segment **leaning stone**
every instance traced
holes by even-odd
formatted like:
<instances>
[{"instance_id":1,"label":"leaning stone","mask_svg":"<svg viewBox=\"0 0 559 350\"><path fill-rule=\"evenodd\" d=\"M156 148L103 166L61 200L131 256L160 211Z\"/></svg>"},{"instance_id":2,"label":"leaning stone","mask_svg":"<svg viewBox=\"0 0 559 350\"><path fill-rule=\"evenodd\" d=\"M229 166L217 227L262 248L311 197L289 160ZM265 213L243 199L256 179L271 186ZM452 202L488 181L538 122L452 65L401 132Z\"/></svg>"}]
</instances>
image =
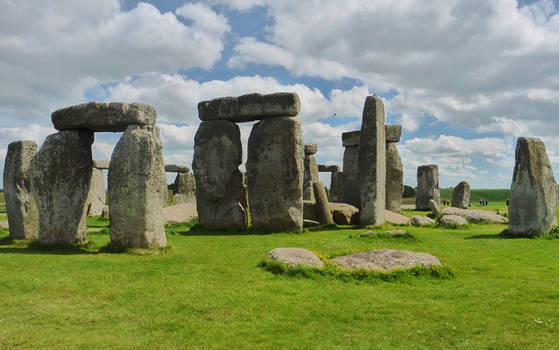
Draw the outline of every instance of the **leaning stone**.
<instances>
[{"instance_id":1,"label":"leaning stone","mask_svg":"<svg viewBox=\"0 0 559 350\"><path fill-rule=\"evenodd\" d=\"M157 117L156 110L151 106L139 103L126 103L114 102L108 103L90 102L83 104L77 105L61 109L53 112L51 118L55 128L59 130L87 129L98 132L124 132L129 125L154 125Z\"/></svg>"},{"instance_id":2,"label":"leaning stone","mask_svg":"<svg viewBox=\"0 0 559 350\"><path fill-rule=\"evenodd\" d=\"M410 219L407 217L398 213L393 212L386 209L385 214L386 222L387 222L394 225L406 225L410 224Z\"/></svg>"},{"instance_id":3,"label":"leaning stone","mask_svg":"<svg viewBox=\"0 0 559 350\"><path fill-rule=\"evenodd\" d=\"M400 142L401 138L402 130L402 126L400 125L385 125L386 138L386 142Z\"/></svg>"},{"instance_id":4,"label":"leaning stone","mask_svg":"<svg viewBox=\"0 0 559 350\"><path fill-rule=\"evenodd\" d=\"M439 224L442 226L455 228L466 225L469 223L465 219L459 216L453 215L445 215L439 219Z\"/></svg>"},{"instance_id":5,"label":"leaning stone","mask_svg":"<svg viewBox=\"0 0 559 350\"><path fill-rule=\"evenodd\" d=\"M303 227L315 227L320 225L321 224L317 221L306 219L304 219L303 222Z\"/></svg>"},{"instance_id":6,"label":"leaning stone","mask_svg":"<svg viewBox=\"0 0 559 350\"><path fill-rule=\"evenodd\" d=\"M117 144L111 157L110 167L108 176L109 188L109 204L111 212L111 220L110 233L112 242L124 247L137 248L152 248L163 247L167 245L164 227L163 210L167 203L167 181L165 172L159 128L155 126L145 126L131 125L126 130Z\"/></svg>"},{"instance_id":7,"label":"leaning stone","mask_svg":"<svg viewBox=\"0 0 559 350\"><path fill-rule=\"evenodd\" d=\"M519 236L527 236L546 235L553 231L557 225L556 213L558 204L557 193L557 186L551 165L547 155L545 145L541 139L520 137L517 141L516 152L516 160L511 188L511 198L509 208L509 233Z\"/></svg>"},{"instance_id":8,"label":"leaning stone","mask_svg":"<svg viewBox=\"0 0 559 350\"><path fill-rule=\"evenodd\" d=\"M441 210L441 216L452 215L460 216L465 219L470 223L488 223L505 224L509 222L505 217L490 211L480 210L459 209L459 208L448 207Z\"/></svg>"},{"instance_id":9,"label":"leaning stone","mask_svg":"<svg viewBox=\"0 0 559 350\"><path fill-rule=\"evenodd\" d=\"M37 144L33 141L16 141L9 144L5 161L3 179L5 200L9 225L10 237L17 239L34 239L38 237L39 225L39 216L37 206L31 190L30 177L30 168L31 162L37 151Z\"/></svg>"},{"instance_id":10,"label":"leaning stone","mask_svg":"<svg viewBox=\"0 0 559 350\"><path fill-rule=\"evenodd\" d=\"M440 206L440 197L439 180L438 165L424 165L417 168L417 182L418 186L416 200L416 210L425 211L430 209L429 204L429 200L433 199Z\"/></svg>"},{"instance_id":11,"label":"leaning stone","mask_svg":"<svg viewBox=\"0 0 559 350\"><path fill-rule=\"evenodd\" d=\"M428 217L422 216L415 216L410 219L410 224L412 224L414 226L425 226L434 225L435 223L436 222L432 219Z\"/></svg>"},{"instance_id":12,"label":"leaning stone","mask_svg":"<svg viewBox=\"0 0 559 350\"><path fill-rule=\"evenodd\" d=\"M381 99L376 95L367 97L364 105L359 149L358 166L358 175L360 199L360 213L359 211L360 224L365 225L379 225L385 222L385 212L386 170L386 148L385 125L385 115L384 106Z\"/></svg>"},{"instance_id":13,"label":"leaning stone","mask_svg":"<svg viewBox=\"0 0 559 350\"><path fill-rule=\"evenodd\" d=\"M344 203L329 203L331 209L334 222L339 225L354 225L358 224L359 220L359 209L351 205Z\"/></svg>"},{"instance_id":14,"label":"leaning stone","mask_svg":"<svg viewBox=\"0 0 559 350\"><path fill-rule=\"evenodd\" d=\"M360 252L334 258L332 262L343 268L355 270L361 269L388 272L397 269L407 269L419 266L430 267L441 266L440 261L434 256L426 253L414 252L404 250L382 249L380 250L373 250L364 252Z\"/></svg>"},{"instance_id":15,"label":"leaning stone","mask_svg":"<svg viewBox=\"0 0 559 350\"><path fill-rule=\"evenodd\" d=\"M334 222L332 216L332 214L324 186L321 182L314 182L313 185L314 191L314 195L316 199L316 205L320 224L333 224Z\"/></svg>"},{"instance_id":16,"label":"leaning stone","mask_svg":"<svg viewBox=\"0 0 559 350\"><path fill-rule=\"evenodd\" d=\"M105 178L102 170L93 166L92 173L91 182L87 202L87 216L97 216L101 215L106 202Z\"/></svg>"},{"instance_id":17,"label":"leaning stone","mask_svg":"<svg viewBox=\"0 0 559 350\"><path fill-rule=\"evenodd\" d=\"M252 226L276 231L291 230L301 230L303 222L303 197L304 157L302 129L299 119L295 117L284 117L264 120L254 125L250 134L248 142L248 155L246 164L248 185L248 193L252 216Z\"/></svg>"},{"instance_id":18,"label":"leaning stone","mask_svg":"<svg viewBox=\"0 0 559 350\"><path fill-rule=\"evenodd\" d=\"M318 150L317 145L318 144L310 143L306 143L304 146L304 154L307 155L311 155L316 154Z\"/></svg>"},{"instance_id":19,"label":"leaning stone","mask_svg":"<svg viewBox=\"0 0 559 350\"><path fill-rule=\"evenodd\" d=\"M343 147L352 147L356 146L358 147L360 143L360 130L356 131L346 132L342 133L342 141Z\"/></svg>"},{"instance_id":20,"label":"leaning stone","mask_svg":"<svg viewBox=\"0 0 559 350\"><path fill-rule=\"evenodd\" d=\"M87 202L92 174L92 161L91 146L93 142L93 131L82 130L62 131L48 136L37 154L32 160L30 169L31 187L38 207L40 227L38 237L40 242L44 244L73 244L85 241L86 233Z\"/></svg>"},{"instance_id":21,"label":"leaning stone","mask_svg":"<svg viewBox=\"0 0 559 350\"><path fill-rule=\"evenodd\" d=\"M109 169L110 161L111 160L93 160L93 168L102 169L100 170L105 170Z\"/></svg>"},{"instance_id":22,"label":"leaning stone","mask_svg":"<svg viewBox=\"0 0 559 350\"><path fill-rule=\"evenodd\" d=\"M466 209L469 207L470 201L470 184L466 181L462 181L455 187L453 191L452 206L457 208Z\"/></svg>"},{"instance_id":23,"label":"leaning stone","mask_svg":"<svg viewBox=\"0 0 559 350\"><path fill-rule=\"evenodd\" d=\"M341 172L342 170L340 166L338 165L329 165L319 164L318 167L318 171L321 172Z\"/></svg>"},{"instance_id":24,"label":"leaning stone","mask_svg":"<svg viewBox=\"0 0 559 350\"><path fill-rule=\"evenodd\" d=\"M435 200L431 199L429 201L429 207L435 217L439 217L441 214L440 206L439 205Z\"/></svg>"},{"instance_id":25,"label":"leaning stone","mask_svg":"<svg viewBox=\"0 0 559 350\"><path fill-rule=\"evenodd\" d=\"M319 180L317 161L313 155L311 155L317 152L307 153L306 151L304 159L304 171L303 194L303 200L309 200L313 201L315 200L313 184ZM308 145L312 145L316 146L316 144L305 144L305 152Z\"/></svg>"},{"instance_id":26,"label":"leaning stone","mask_svg":"<svg viewBox=\"0 0 559 350\"><path fill-rule=\"evenodd\" d=\"M165 165L165 172L180 173L189 173L190 171L190 169L186 166L181 166L172 164L169 164Z\"/></svg>"},{"instance_id":27,"label":"leaning stone","mask_svg":"<svg viewBox=\"0 0 559 350\"><path fill-rule=\"evenodd\" d=\"M394 142L387 142L386 147L386 209L398 213L401 211L401 204L404 187L404 175L403 164L398 150Z\"/></svg>"},{"instance_id":28,"label":"leaning stone","mask_svg":"<svg viewBox=\"0 0 559 350\"><path fill-rule=\"evenodd\" d=\"M183 195L186 202L192 203L196 203L196 186L195 177L193 173L187 172L189 173L177 173L177 175L174 182L173 187L174 194L179 194Z\"/></svg>"},{"instance_id":29,"label":"leaning stone","mask_svg":"<svg viewBox=\"0 0 559 350\"><path fill-rule=\"evenodd\" d=\"M239 166L242 162L242 149L239 126L229 121L217 120L201 122L195 137L193 168L196 185L196 200L200 225L206 228L214 229L233 228L246 229L248 224L247 212L241 204L243 194L243 181Z\"/></svg>"},{"instance_id":30,"label":"leaning stone","mask_svg":"<svg viewBox=\"0 0 559 350\"><path fill-rule=\"evenodd\" d=\"M322 268L324 264L318 257L317 255L310 251L305 249L299 248L275 248L269 252L267 256L272 260L281 262L285 263L289 267L296 267L301 266Z\"/></svg>"},{"instance_id":31,"label":"leaning stone","mask_svg":"<svg viewBox=\"0 0 559 350\"><path fill-rule=\"evenodd\" d=\"M225 120L235 122L248 122L252 121L278 117L295 116L299 113L300 107L300 101L298 95L294 93L277 93L264 95L256 93L234 97L226 97L218 98L208 101L203 101L198 104L199 117L202 121L221 120Z\"/></svg>"},{"instance_id":32,"label":"leaning stone","mask_svg":"<svg viewBox=\"0 0 559 350\"><path fill-rule=\"evenodd\" d=\"M331 175L331 179L329 195L329 201L332 202L343 202L343 173L341 172L332 172Z\"/></svg>"}]
</instances>

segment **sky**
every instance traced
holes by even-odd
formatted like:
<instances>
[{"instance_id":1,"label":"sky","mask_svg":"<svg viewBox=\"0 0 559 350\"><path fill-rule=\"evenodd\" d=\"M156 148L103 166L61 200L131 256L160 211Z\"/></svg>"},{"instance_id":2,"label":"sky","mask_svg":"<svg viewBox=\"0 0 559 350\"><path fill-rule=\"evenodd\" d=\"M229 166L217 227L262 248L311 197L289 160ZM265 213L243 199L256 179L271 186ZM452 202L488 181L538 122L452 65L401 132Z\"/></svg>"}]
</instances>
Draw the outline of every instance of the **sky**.
<instances>
[{"instance_id":1,"label":"sky","mask_svg":"<svg viewBox=\"0 0 559 350\"><path fill-rule=\"evenodd\" d=\"M435 163L439 166L441 187L452 187L464 179L474 188L510 188L517 136L542 137L557 178L559 170L559 0L396 0L203 0L199 1L73 0L0 0L0 157L4 159L9 142L34 139L40 146L46 136L54 132L49 114L58 109L90 101L143 102L157 109L166 162L191 166L194 136L199 124L197 105L202 100L248 93L296 92L302 101L300 114L305 142L318 144L317 162L342 165L343 151L341 133L359 129L365 97L377 93L384 101L388 123L403 125L402 140L398 145L404 164L405 184L416 186L416 166ZM109 159L120 133L96 133L92 150L95 159ZM240 124L244 151L252 124ZM328 185L329 174L323 173L320 178Z\"/></svg>"}]
</instances>

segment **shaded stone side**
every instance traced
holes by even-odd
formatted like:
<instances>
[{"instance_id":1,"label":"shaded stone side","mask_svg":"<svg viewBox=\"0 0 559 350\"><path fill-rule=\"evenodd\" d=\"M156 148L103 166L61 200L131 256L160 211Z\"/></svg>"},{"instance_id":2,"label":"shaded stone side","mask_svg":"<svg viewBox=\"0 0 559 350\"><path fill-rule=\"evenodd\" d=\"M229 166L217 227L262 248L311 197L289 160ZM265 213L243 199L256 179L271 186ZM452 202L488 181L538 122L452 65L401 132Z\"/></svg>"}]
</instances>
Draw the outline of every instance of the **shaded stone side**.
<instances>
[{"instance_id":1,"label":"shaded stone side","mask_svg":"<svg viewBox=\"0 0 559 350\"><path fill-rule=\"evenodd\" d=\"M549 234L557 225L556 213L557 207L557 187L552 168L547 155L545 145L541 139L520 137L517 141L515 160L516 160L511 188L511 198L509 208L509 233L521 236L532 236Z\"/></svg>"},{"instance_id":2,"label":"shaded stone side","mask_svg":"<svg viewBox=\"0 0 559 350\"><path fill-rule=\"evenodd\" d=\"M341 172L342 170L342 168L338 165L330 165L318 164L318 171L321 172Z\"/></svg>"},{"instance_id":3,"label":"shaded stone side","mask_svg":"<svg viewBox=\"0 0 559 350\"><path fill-rule=\"evenodd\" d=\"M303 224L303 195L304 159L302 129L298 117L284 117L261 121L253 126L248 142L248 157L246 165L247 170L248 192L251 209L253 227L265 228L275 231L301 229Z\"/></svg>"},{"instance_id":4,"label":"shaded stone side","mask_svg":"<svg viewBox=\"0 0 559 350\"><path fill-rule=\"evenodd\" d=\"M386 145L386 209L400 214L402 197L404 189L404 173L402 160L395 142L387 142Z\"/></svg>"},{"instance_id":5,"label":"shaded stone side","mask_svg":"<svg viewBox=\"0 0 559 350\"><path fill-rule=\"evenodd\" d=\"M425 211L430 210L429 200L433 199L440 207L440 197L439 178L438 165L424 165L418 167L417 174L417 184L418 186L416 198L416 209L418 210Z\"/></svg>"},{"instance_id":6,"label":"shaded stone side","mask_svg":"<svg viewBox=\"0 0 559 350\"><path fill-rule=\"evenodd\" d=\"M470 184L466 181L462 181L454 188L453 192L453 196L451 206L457 208L466 209L469 207L470 199Z\"/></svg>"},{"instance_id":7,"label":"shaded stone side","mask_svg":"<svg viewBox=\"0 0 559 350\"><path fill-rule=\"evenodd\" d=\"M184 166L177 165L173 164L166 164L165 167L165 171L168 172L182 173L186 173L190 172L190 169L188 167Z\"/></svg>"},{"instance_id":8,"label":"shaded stone side","mask_svg":"<svg viewBox=\"0 0 559 350\"><path fill-rule=\"evenodd\" d=\"M340 172L332 172L331 175L330 196L329 199L330 202L342 203L343 201L343 174L340 170Z\"/></svg>"},{"instance_id":9,"label":"shaded stone side","mask_svg":"<svg viewBox=\"0 0 559 350\"><path fill-rule=\"evenodd\" d=\"M4 191L9 225L10 237L18 239L34 239L38 237L39 225L39 217L36 203L31 190L30 177L29 169L33 158L37 152L37 144L32 141L17 141L9 144L5 161L3 177Z\"/></svg>"},{"instance_id":10,"label":"shaded stone side","mask_svg":"<svg viewBox=\"0 0 559 350\"><path fill-rule=\"evenodd\" d=\"M32 192L35 198L39 213L39 241L44 244L69 244L80 243L85 240L86 232L87 202L92 173L92 161L91 146L94 140L92 131L83 130L63 131L49 135L44 142L41 148L31 162L30 173Z\"/></svg>"},{"instance_id":11,"label":"shaded stone side","mask_svg":"<svg viewBox=\"0 0 559 350\"><path fill-rule=\"evenodd\" d=\"M102 170L98 168L93 167L90 187L87 202L87 216L98 216L102 215L102 212L106 202L106 195L104 175Z\"/></svg>"},{"instance_id":12,"label":"shaded stone side","mask_svg":"<svg viewBox=\"0 0 559 350\"><path fill-rule=\"evenodd\" d=\"M315 199L313 185L313 183L317 182L319 178L318 175L318 165L316 159L313 154L317 152L317 144L305 144L304 151L305 149L304 164L304 171L303 194L303 200L309 200L314 201Z\"/></svg>"},{"instance_id":13,"label":"shaded stone side","mask_svg":"<svg viewBox=\"0 0 559 350\"><path fill-rule=\"evenodd\" d=\"M177 173L173 186L173 190L174 194L179 194L183 195L182 197L183 203L196 203L196 185L195 178L194 174L190 172L185 173Z\"/></svg>"},{"instance_id":14,"label":"shaded stone side","mask_svg":"<svg viewBox=\"0 0 559 350\"><path fill-rule=\"evenodd\" d=\"M354 206L359 208L360 199L358 181L358 170L359 146L351 146L345 148L343 160L343 202Z\"/></svg>"},{"instance_id":15,"label":"shaded stone side","mask_svg":"<svg viewBox=\"0 0 559 350\"><path fill-rule=\"evenodd\" d=\"M318 217L318 221L322 224L334 224L333 220L332 213L324 186L321 182L313 182L313 188L315 193L316 203L316 210Z\"/></svg>"},{"instance_id":16,"label":"shaded stone side","mask_svg":"<svg viewBox=\"0 0 559 350\"><path fill-rule=\"evenodd\" d=\"M239 167L242 162L242 149L239 126L229 121L216 120L201 123L195 136L193 167L196 185L196 200L199 217L199 222L202 227L215 229L230 228L246 229L248 224L247 212L241 204L244 196L242 177Z\"/></svg>"},{"instance_id":17,"label":"shaded stone side","mask_svg":"<svg viewBox=\"0 0 559 350\"><path fill-rule=\"evenodd\" d=\"M386 141L387 142L400 142L401 138L402 130L402 126L400 125L385 125Z\"/></svg>"},{"instance_id":18,"label":"shaded stone side","mask_svg":"<svg viewBox=\"0 0 559 350\"><path fill-rule=\"evenodd\" d=\"M108 179L109 186L110 228L111 241L124 247L143 248L152 248L163 247L167 245L164 227L163 209L167 202L167 186L159 128L155 126L145 126L131 125L126 130L117 144L111 157Z\"/></svg>"}]
</instances>

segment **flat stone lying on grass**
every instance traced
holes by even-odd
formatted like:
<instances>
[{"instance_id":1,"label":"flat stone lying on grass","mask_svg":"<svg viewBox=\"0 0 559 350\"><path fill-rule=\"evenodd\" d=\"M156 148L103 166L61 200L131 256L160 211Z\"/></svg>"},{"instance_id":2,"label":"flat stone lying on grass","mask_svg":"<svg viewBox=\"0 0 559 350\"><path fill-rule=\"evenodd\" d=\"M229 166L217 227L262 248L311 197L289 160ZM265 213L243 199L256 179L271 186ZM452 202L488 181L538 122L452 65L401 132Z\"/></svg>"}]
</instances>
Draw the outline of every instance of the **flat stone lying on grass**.
<instances>
[{"instance_id":1,"label":"flat stone lying on grass","mask_svg":"<svg viewBox=\"0 0 559 350\"><path fill-rule=\"evenodd\" d=\"M459 216L465 219L470 223L489 223L504 224L508 223L508 219L500 215L490 211L478 210L471 210L455 208L450 207L448 208L444 208L441 212L442 216L450 215L454 215Z\"/></svg>"},{"instance_id":2,"label":"flat stone lying on grass","mask_svg":"<svg viewBox=\"0 0 559 350\"><path fill-rule=\"evenodd\" d=\"M459 216L453 215L445 215L439 219L439 224L442 226L455 228L466 225L469 223L465 219Z\"/></svg>"},{"instance_id":3,"label":"flat stone lying on grass","mask_svg":"<svg viewBox=\"0 0 559 350\"><path fill-rule=\"evenodd\" d=\"M405 269L420 266L428 267L441 266L440 262L435 256L425 253L404 250L382 249L380 250L373 250L364 252L360 252L334 258L332 262L343 268L354 270L362 269L388 272L396 269Z\"/></svg>"},{"instance_id":4,"label":"flat stone lying on grass","mask_svg":"<svg viewBox=\"0 0 559 350\"><path fill-rule=\"evenodd\" d=\"M196 208L196 204L191 202L192 203L185 203L173 205L163 208L163 215L165 223L175 223L190 222L198 217L197 209Z\"/></svg>"},{"instance_id":5,"label":"flat stone lying on grass","mask_svg":"<svg viewBox=\"0 0 559 350\"><path fill-rule=\"evenodd\" d=\"M385 233L391 235L403 235L409 233L405 230L388 230L390 231L386 231Z\"/></svg>"},{"instance_id":6,"label":"flat stone lying on grass","mask_svg":"<svg viewBox=\"0 0 559 350\"><path fill-rule=\"evenodd\" d=\"M343 203L330 203L330 209L331 207L334 222L339 225L354 225L358 224L359 219L358 215L359 209L349 204Z\"/></svg>"},{"instance_id":7,"label":"flat stone lying on grass","mask_svg":"<svg viewBox=\"0 0 559 350\"><path fill-rule=\"evenodd\" d=\"M410 219L407 217L403 215L387 210L385 210L385 214L386 222L395 225L406 225L410 224Z\"/></svg>"},{"instance_id":8,"label":"flat stone lying on grass","mask_svg":"<svg viewBox=\"0 0 559 350\"><path fill-rule=\"evenodd\" d=\"M435 224L435 220L425 216L415 216L410 219L410 223L414 226L427 226Z\"/></svg>"},{"instance_id":9,"label":"flat stone lying on grass","mask_svg":"<svg viewBox=\"0 0 559 350\"><path fill-rule=\"evenodd\" d=\"M324 263L319 259L317 255L310 251L302 248L275 248L269 252L267 256L272 260L281 262L285 263L289 267L295 267L299 266L316 267L320 268L324 266Z\"/></svg>"}]
</instances>

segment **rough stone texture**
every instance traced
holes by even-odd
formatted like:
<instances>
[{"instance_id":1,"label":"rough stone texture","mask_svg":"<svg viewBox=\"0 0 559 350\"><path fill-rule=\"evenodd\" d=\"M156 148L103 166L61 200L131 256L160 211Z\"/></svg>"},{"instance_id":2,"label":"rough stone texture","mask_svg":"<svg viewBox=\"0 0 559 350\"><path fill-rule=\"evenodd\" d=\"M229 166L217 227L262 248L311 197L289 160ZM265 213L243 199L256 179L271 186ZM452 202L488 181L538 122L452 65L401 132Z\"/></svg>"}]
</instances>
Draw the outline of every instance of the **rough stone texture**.
<instances>
[{"instance_id":1,"label":"rough stone texture","mask_svg":"<svg viewBox=\"0 0 559 350\"><path fill-rule=\"evenodd\" d=\"M360 201L360 223L364 225L379 225L385 222L386 160L385 114L383 102L377 95L367 97L364 105L361 130L358 163L358 174Z\"/></svg>"},{"instance_id":2,"label":"rough stone texture","mask_svg":"<svg viewBox=\"0 0 559 350\"><path fill-rule=\"evenodd\" d=\"M83 129L75 131L62 131L48 136L37 154L32 160L30 170L31 186L37 205L39 213L39 241L44 244L71 244L84 242L86 233L87 201L92 173L92 163L91 146L94 140L92 132Z\"/></svg>"},{"instance_id":3,"label":"rough stone texture","mask_svg":"<svg viewBox=\"0 0 559 350\"><path fill-rule=\"evenodd\" d=\"M250 212L249 205L248 193L247 184L247 179L246 172L241 171L242 179L242 184L240 202L241 206L244 208L247 213Z\"/></svg>"},{"instance_id":4,"label":"rough stone texture","mask_svg":"<svg viewBox=\"0 0 559 350\"><path fill-rule=\"evenodd\" d=\"M451 204L452 208L453 207L464 209L468 209L470 202L470 184L466 181L462 181L454 188L453 192L453 196Z\"/></svg>"},{"instance_id":5,"label":"rough stone texture","mask_svg":"<svg viewBox=\"0 0 559 350\"><path fill-rule=\"evenodd\" d=\"M406 269L418 266L430 267L441 266L440 262L436 257L426 253L417 252L413 252L405 250L381 249L354 253L332 259L333 262L343 268L355 270L362 269L388 272L397 269Z\"/></svg>"},{"instance_id":6,"label":"rough stone texture","mask_svg":"<svg viewBox=\"0 0 559 350\"><path fill-rule=\"evenodd\" d=\"M532 236L549 234L557 225L556 213L558 202L557 185L550 162L548 158L545 145L540 138L531 138L519 137L517 141L514 172L511 188L511 196L509 208L509 234L521 236Z\"/></svg>"},{"instance_id":7,"label":"rough stone texture","mask_svg":"<svg viewBox=\"0 0 559 350\"><path fill-rule=\"evenodd\" d=\"M314 195L316 199L316 208L319 219L318 221L322 224L333 224L334 222L332 217L332 213L324 186L321 182L314 182L313 185L314 191Z\"/></svg>"},{"instance_id":8,"label":"rough stone texture","mask_svg":"<svg viewBox=\"0 0 559 350\"><path fill-rule=\"evenodd\" d=\"M330 203L330 207L332 211L332 214L334 222L339 225L354 225L358 224L359 220L358 212L359 214L359 209L351 205L344 203Z\"/></svg>"},{"instance_id":9,"label":"rough stone texture","mask_svg":"<svg viewBox=\"0 0 559 350\"><path fill-rule=\"evenodd\" d=\"M174 194L171 201L171 206L176 205L183 204L187 203L195 203L195 199L194 197L194 202L192 200L192 198L186 195L182 194Z\"/></svg>"},{"instance_id":10,"label":"rough stone texture","mask_svg":"<svg viewBox=\"0 0 559 350\"><path fill-rule=\"evenodd\" d=\"M312 155L317 153L318 149L317 144L311 143L306 143L304 146L304 154L307 155Z\"/></svg>"},{"instance_id":11,"label":"rough stone texture","mask_svg":"<svg viewBox=\"0 0 559 350\"><path fill-rule=\"evenodd\" d=\"M386 147L386 209L399 213L401 210L402 195L404 190L404 175L403 164L399 152L395 143L393 142L387 142Z\"/></svg>"},{"instance_id":12,"label":"rough stone texture","mask_svg":"<svg viewBox=\"0 0 559 350\"><path fill-rule=\"evenodd\" d=\"M360 144L360 130L355 131L347 132L342 133L342 141L343 147L353 147L357 146L357 148Z\"/></svg>"},{"instance_id":13,"label":"rough stone texture","mask_svg":"<svg viewBox=\"0 0 559 350\"><path fill-rule=\"evenodd\" d=\"M317 255L310 251L305 249L299 248L275 248L268 253L268 258L275 261L283 262L289 267L305 266L310 267L315 267L320 268L324 266L324 263L319 259Z\"/></svg>"},{"instance_id":14,"label":"rough stone texture","mask_svg":"<svg viewBox=\"0 0 559 350\"><path fill-rule=\"evenodd\" d=\"M418 167L417 174L417 182L418 186L416 198L416 210L421 210L423 211L430 210L429 204L429 200L433 199L440 207L440 197L439 180L438 165L424 165Z\"/></svg>"},{"instance_id":15,"label":"rough stone texture","mask_svg":"<svg viewBox=\"0 0 559 350\"><path fill-rule=\"evenodd\" d=\"M243 196L243 181L239 166L242 162L242 149L239 126L231 122L216 120L201 123L195 137L193 168L196 185L196 201L198 210L200 226L213 229L232 228L246 229L248 224L247 212L241 204Z\"/></svg>"},{"instance_id":16,"label":"rough stone texture","mask_svg":"<svg viewBox=\"0 0 559 350\"><path fill-rule=\"evenodd\" d=\"M306 152L304 158L304 170L303 193L303 200L309 200L314 201L315 199L314 193L313 184L319 180L318 169L316 158L312 154L317 152L311 153ZM312 144L305 144L305 150L308 145L314 145Z\"/></svg>"},{"instance_id":17,"label":"rough stone texture","mask_svg":"<svg viewBox=\"0 0 559 350\"><path fill-rule=\"evenodd\" d=\"M9 144L5 161L3 177L4 191L7 213L9 225L10 237L17 239L34 239L38 237L39 225L39 216L37 206L31 190L30 177L29 169L33 158L37 152L37 144L32 141L16 141Z\"/></svg>"},{"instance_id":18,"label":"rough stone texture","mask_svg":"<svg viewBox=\"0 0 559 350\"><path fill-rule=\"evenodd\" d=\"M318 226L321 224L317 221L306 219L304 219L303 222L303 227L313 227Z\"/></svg>"},{"instance_id":19,"label":"rough stone texture","mask_svg":"<svg viewBox=\"0 0 559 350\"><path fill-rule=\"evenodd\" d=\"M331 202L343 202L343 173L341 172L332 172L331 175L331 181L329 195L330 193L329 200Z\"/></svg>"},{"instance_id":20,"label":"rough stone texture","mask_svg":"<svg viewBox=\"0 0 559 350\"><path fill-rule=\"evenodd\" d=\"M497 223L504 224L508 223L507 218L495 213L490 211L480 210L471 210L455 208L450 207L442 209L441 214L442 216L451 215L459 216L465 219L470 223Z\"/></svg>"},{"instance_id":21,"label":"rough stone texture","mask_svg":"<svg viewBox=\"0 0 559 350\"><path fill-rule=\"evenodd\" d=\"M318 171L321 172L341 172L342 170L340 166L338 165L330 165L318 164Z\"/></svg>"},{"instance_id":22,"label":"rough stone texture","mask_svg":"<svg viewBox=\"0 0 559 350\"><path fill-rule=\"evenodd\" d=\"M316 201L312 201L304 200L303 203L303 215L304 219L306 219L314 221L318 221L318 216L316 208Z\"/></svg>"},{"instance_id":23,"label":"rough stone texture","mask_svg":"<svg viewBox=\"0 0 559 350\"><path fill-rule=\"evenodd\" d=\"M193 173L187 172L189 173L177 173L173 186L173 190L174 194L179 194L183 195L183 203L196 203L196 184L195 177Z\"/></svg>"},{"instance_id":24,"label":"rough stone texture","mask_svg":"<svg viewBox=\"0 0 559 350\"><path fill-rule=\"evenodd\" d=\"M110 160L93 160L93 168L95 168L103 170L109 170Z\"/></svg>"},{"instance_id":25,"label":"rough stone texture","mask_svg":"<svg viewBox=\"0 0 559 350\"><path fill-rule=\"evenodd\" d=\"M358 176L358 170L359 146L351 146L345 148L343 162L343 202L354 206L359 207L360 200Z\"/></svg>"},{"instance_id":26,"label":"rough stone texture","mask_svg":"<svg viewBox=\"0 0 559 350\"><path fill-rule=\"evenodd\" d=\"M155 109L151 106L139 103L126 103L114 102L108 103L90 102L83 104L77 105L61 109L52 113L51 118L55 128L59 130L88 129L92 131L105 132L122 132L126 130L129 125L154 125L158 114Z\"/></svg>"},{"instance_id":27,"label":"rough stone texture","mask_svg":"<svg viewBox=\"0 0 559 350\"><path fill-rule=\"evenodd\" d=\"M131 125L126 130L114 149L111 159L108 177L109 189L109 205L111 213L111 222L110 233L112 242L125 247L140 248L152 248L163 247L167 244L164 227L163 210L167 203L167 181L165 172L159 128L155 126L143 126Z\"/></svg>"},{"instance_id":28,"label":"rough stone texture","mask_svg":"<svg viewBox=\"0 0 559 350\"><path fill-rule=\"evenodd\" d=\"M106 196L105 181L103 172L100 168L92 167L92 173L91 180L87 202L87 216L97 216L101 215L104 207L106 203Z\"/></svg>"},{"instance_id":29,"label":"rough stone texture","mask_svg":"<svg viewBox=\"0 0 559 350\"><path fill-rule=\"evenodd\" d=\"M234 122L247 122L277 117L294 116L298 115L300 108L300 101L298 95L294 93L277 93L265 95L254 93L235 97L226 97L218 98L208 101L203 101L198 104L199 117L202 121L219 120L226 120Z\"/></svg>"},{"instance_id":30,"label":"rough stone texture","mask_svg":"<svg viewBox=\"0 0 559 350\"><path fill-rule=\"evenodd\" d=\"M439 224L442 226L455 228L466 225L468 224L467 220L459 216L453 215L445 215L439 219Z\"/></svg>"},{"instance_id":31,"label":"rough stone texture","mask_svg":"<svg viewBox=\"0 0 559 350\"><path fill-rule=\"evenodd\" d=\"M393 212L386 209L385 214L386 222L396 225L407 225L410 223L410 219L407 217L398 213Z\"/></svg>"},{"instance_id":32,"label":"rough stone texture","mask_svg":"<svg viewBox=\"0 0 559 350\"><path fill-rule=\"evenodd\" d=\"M300 122L297 117L283 117L264 120L254 125L250 134L248 142L248 155L246 163L249 199L252 216L252 226L277 231L301 229L303 222L303 198L304 156L302 131Z\"/></svg>"},{"instance_id":33,"label":"rough stone texture","mask_svg":"<svg viewBox=\"0 0 559 350\"><path fill-rule=\"evenodd\" d=\"M182 173L189 173L190 171L188 167L187 166L183 166L171 164L167 164L166 166L165 164L165 172Z\"/></svg>"},{"instance_id":34,"label":"rough stone texture","mask_svg":"<svg viewBox=\"0 0 559 350\"><path fill-rule=\"evenodd\" d=\"M428 217L422 216L415 216L410 219L410 224L412 224L414 226L427 226L435 224L435 220L432 219Z\"/></svg>"},{"instance_id":35,"label":"rough stone texture","mask_svg":"<svg viewBox=\"0 0 559 350\"><path fill-rule=\"evenodd\" d=\"M163 209L163 215L165 223L176 223L189 222L197 218L198 216L196 205L195 203L183 203L169 206Z\"/></svg>"},{"instance_id":36,"label":"rough stone texture","mask_svg":"<svg viewBox=\"0 0 559 350\"><path fill-rule=\"evenodd\" d=\"M386 141L387 142L392 142L397 143L395 142L400 142L401 138L402 130L402 126L400 125L385 125Z\"/></svg>"},{"instance_id":37,"label":"rough stone texture","mask_svg":"<svg viewBox=\"0 0 559 350\"><path fill-rule=\"evenodd\" d=\"M439 217L441 215L441 211L440 206L435 200L431 199L429 201L429 207L435 217Z\"/></svg>"}]
</instances>

